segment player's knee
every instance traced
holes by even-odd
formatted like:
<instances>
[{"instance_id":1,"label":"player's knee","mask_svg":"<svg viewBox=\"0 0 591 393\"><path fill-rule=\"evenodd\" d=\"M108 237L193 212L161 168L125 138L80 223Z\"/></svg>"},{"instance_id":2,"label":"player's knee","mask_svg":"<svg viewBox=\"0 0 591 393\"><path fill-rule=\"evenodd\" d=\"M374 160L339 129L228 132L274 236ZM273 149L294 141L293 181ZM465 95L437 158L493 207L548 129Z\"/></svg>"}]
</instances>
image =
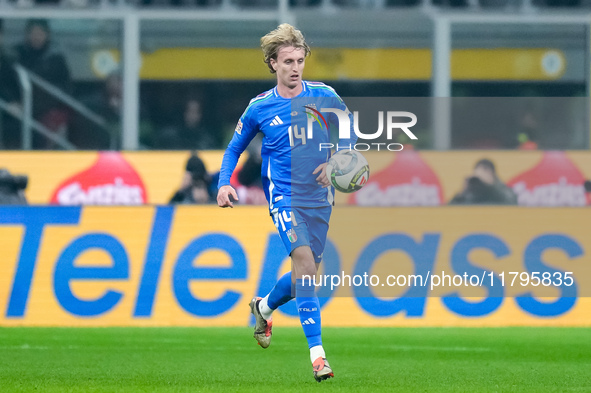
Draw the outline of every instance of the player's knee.
<instances>
[{"instance_id":1,"label":"player's knee","mask_svg":"<svg viewBox=\"0 0 591 393\"><path fill-rule=\"evenodd\" d=\"M306 246L302 246L293 250L291 254L292 260L293 265L294 265L297 278L301 278L304 274L311 277L316 275L316 264L313 257L310 247Z\"/></svg>"}]
</instances>

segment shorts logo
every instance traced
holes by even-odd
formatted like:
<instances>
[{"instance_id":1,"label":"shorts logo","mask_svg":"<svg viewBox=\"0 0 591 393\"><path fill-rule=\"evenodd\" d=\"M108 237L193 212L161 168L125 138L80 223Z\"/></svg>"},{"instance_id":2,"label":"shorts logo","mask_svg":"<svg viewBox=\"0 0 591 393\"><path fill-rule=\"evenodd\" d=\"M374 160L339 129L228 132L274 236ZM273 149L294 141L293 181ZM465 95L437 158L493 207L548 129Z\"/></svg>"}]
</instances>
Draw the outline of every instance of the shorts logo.
<instances>
[{"instance_id":1,"label":"shorts logo","mask_svg":"<svg viewBox=\"0 0 591 393\"><path fill-rule=\"evenodd\" d=\"M240 119L237 124L235 129L236 133L241 134L242 129L243 125L243 124Z\"/></svg>"},{"instance_id":2,"label":"shorts logo","mask_svg":"<svg viewBox=\"0 0 591 393\"><path fill-rule=\"evenodd\" d=\"M288 238L291 243L295 243L297 240L297 236L294 230L292 229L288 229L286 232L286 234Z\"/></svg>"}]
</instances>

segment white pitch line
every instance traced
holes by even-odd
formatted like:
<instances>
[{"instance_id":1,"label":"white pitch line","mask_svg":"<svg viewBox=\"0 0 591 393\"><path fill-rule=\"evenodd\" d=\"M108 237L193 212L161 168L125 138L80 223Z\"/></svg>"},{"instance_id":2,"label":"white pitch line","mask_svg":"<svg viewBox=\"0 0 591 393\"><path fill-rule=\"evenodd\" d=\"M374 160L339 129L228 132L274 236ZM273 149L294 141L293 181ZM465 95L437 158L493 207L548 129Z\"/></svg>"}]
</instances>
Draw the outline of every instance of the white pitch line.
<instances>
[{"instance_id":1,"label":"white pitch line","mask_svg":"<svg viewBox=\"0 0 591 393\"><path fill-rule=\"evenodd\" d=\"M384 347L386 348L395 350L410 351L422 350L431 351L435 351L458 352L488 352L493 350L491 348L477 347L451 347L429 346L423 346L401 345L389 345Z\"/></svg>"},{"instance_id":2,"label":"white pitch line","mask_svg":"<svg viewBox=\"0 0 591 393\"><path fill-rule=\"evenodd\" d=\"M32 346L28 344L23 344L21 345L1 346L0 345L0 350L7 349L14 350L12 349L32 350L46 350L50 348L47 346L36 346L34 345Z\"/></svg>"}]
</instances>

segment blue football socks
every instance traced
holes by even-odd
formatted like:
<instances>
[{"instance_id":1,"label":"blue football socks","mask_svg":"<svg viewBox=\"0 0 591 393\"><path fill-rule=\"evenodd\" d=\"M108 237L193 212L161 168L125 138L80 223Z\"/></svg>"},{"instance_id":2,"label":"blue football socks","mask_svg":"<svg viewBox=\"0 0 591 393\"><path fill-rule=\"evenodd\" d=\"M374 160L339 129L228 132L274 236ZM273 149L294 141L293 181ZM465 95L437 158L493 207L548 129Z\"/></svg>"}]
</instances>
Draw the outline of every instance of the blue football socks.
<instances>
[{"instance_id":1,"label":"blue football socks","mask_svg":"<svg viewBox=\"0 0 591 393\"><path fill-rule=\"evenodd\" d=\"M294 298L292 295L292 284L291 279L292 275L290 271L281 277L276 284L270 293L269 292L267 303L269 308L274 310Z\"/></svg>"},{"instance_id":2,"label":"blue football socks","mask_svg":"<svg viewBox=\"0 0 591 393\"><path fill-rule=\"evenodd\" d=\"M313 284L308 280L296 279L296 303L300 319L309 347L310 348L320 345L322 345L321 332L321 326L320 307L318 298L315 292Z\"/></svg>"}]
</instances>

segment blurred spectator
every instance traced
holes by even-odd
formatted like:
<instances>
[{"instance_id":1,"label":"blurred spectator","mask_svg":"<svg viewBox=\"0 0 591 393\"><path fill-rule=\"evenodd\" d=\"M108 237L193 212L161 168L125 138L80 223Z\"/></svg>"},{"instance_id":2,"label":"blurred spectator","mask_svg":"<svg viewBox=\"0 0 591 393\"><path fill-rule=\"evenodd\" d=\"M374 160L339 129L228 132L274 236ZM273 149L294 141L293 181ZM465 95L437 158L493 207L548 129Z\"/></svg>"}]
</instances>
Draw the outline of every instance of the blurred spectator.
<instances>
[{"instance_id":1,"label":"blurred spectator","mask_svg":"<svg viewBox=\"0 0 591 393\"><path fill-rule=\"evenodd\" d=\"M421 4L421 0L386 0L384 4L388 7L404 7L417 6Z\"/></svg>"},{"instance_id":2,"label":"blurred spectator","mask_svg":"<svg viewBox=\"0 0 591 393\"><path fill-rule=\"evenodd\" d=\"M18 80L18 76L14 68L14 61L5 53L3 45L3 19L0 20L0 98L8 104L9 110L16 113L20 111L21 93L20 85ZM18 120L4 111L0 110L0 148L9 149L17 149L21 147L20 136L20 124Z\"/></svg>"},{"instance_id":3,"label":"blurred spectator","mask_svg":"<svg viewBox=\"0 0 591 393\"><path fill-rule=\"evenodd\" d=\"M534 4L539 5L550 7L578 7L582 4L581 0L537 0L539 1L534 1Z\"/></svg>"},{"instance_id":4,"label":"blurred spectator","mask_svg":"<svg viewBox=\"0 0 591 393\"><path fill-rule=\"evenodd\" d=\"M587 195L587 200L590 201L591 199L591 180L586 180L584 183L584 188Z\"/></svg>"},{"instance_id":5,"label":"blurred spectator","mask_svg":"<svg viewBox=\"0 0 591 393\"><path fill-rule=\"evenodd\" d=\"M102 116L110 123L119 123L122 107L122 79L121 74L117 69L109 74L106 78L102 89L88 100L89 107L95 110L98 114Z\"/></svg>"},{"instance_id":6,"label":"blurred spectator","mask_svg":"<svg viewBox=\"0 0 591 393\"><path fill-rule=\"evenodd\" d=\"M433 0L433 4L439 6L450 7L454 8L461 7L467 7L469 4L468 0Z\"/></svg>"},{"instance_id":7,"label":"blurred spectator","mask_svg":"<svg viewBox=\"0 0 591 393\"><path fill-rule=\"evenodd\" d=\"M203 162L199 157L196 152L192 152L190 157L186 164L185 171L180 187L169 201L170 204L207 204L215 201L215 192L212 188L211 176L209 175Z\"/></svg>"},{"instance_id":8,"label":"blurred spectator","mask_svg":"<svg viewBox=\"0 0 591 393\"><path fill-rule=\"evenodd\" d=\"M538 144L534 141L530 139L526 133L522 133L518 135L519 146L517 147L521 150L537 150L538 148Z\"/></svg>"},{"instance_id":9,"label":"blurred spectator","mask_svg":"<svg viewBox=\"0 0 591 393\"><path fill-rule=\"evenodd\" d=\"M518 148L522 150L538 150L538 123L537 118L534 112L533 108L529 107L530 108L526 108L525 112L520 122L521 130L517 136L518 144Z\"/></svg>"},{"instance_id":10,"label":"blurred spectator","mask_svg":"<svg viewBox=\"0 0 591 393\"><path fill-rule=\"evenodd\" d=\"M515 193L498 178L493 162L487 159L481 159L475 166L472 175L466 178L463 189L460 193L456 194L450 202L450 204L492 204L517 205L517 197Z\"/></svg>"},{"instance_id":11,"label":"blurred spectator","mask_svg":"<svg viewBox=\"0 0 591 393\"><path fill-rule=\"evenodd\" d=\"M118 70L114 70L105 78L104 83L99 89L88 95L79 99L85 106L103 118L106 122L106 129L79 116L75 117L72 125L73 131L70 139L78 148L89 149L111 149L117 147L111 145L110 139L119 140L121 125L121 114L123 107L123 88L121 72ZM140 140L143 146L152 146L152 137L153 128L145 112L145 105L140 104L140 121L139 126Z\"/></svg>"},{"instance_id":12,"label":"blurred spectator","mask_svg":"<svg viewBox=\"0 0 591 393\"><path fill-rule=\"evenodd\" d=\"M0 204L7 205L5 204L16 205L26 205L27 201L24 192L28 183L28 177L23 175L12 175L7 169L0 169Z\"/></svg>"},{"instance_id":13,"label":"blurred spectator","mask_svg":"<svg viewBox=\"0 0 591 393\"><path fill-rule=\"evenodd\" d=\"M71 83L70 71L64 56L51 40L51 34L48 21L43 19L30 19L26 26L25 41L15 47L16 61L33 73L66 93L71 93ZM65 136L68 123L68 111L60 102L44 91L38 88L33 91L33 116L48 128ZM52 146L46 141L35 139L34 147L48 148Z\"/></svg>"},{"instance_id":14,"label":"blurred spectator","mask_svg":"<svg viewBox=\"0 0 591 393\"><path fill-rule=\"evenodd\" d=\"M45 6L49 6L58 5L63 1L61 0L16 0L15 4L19 7L32 7L36 5Z\"/></svg>"},{"instance_id":15,"label":"blurred spectator","mask_svg":"<svg viewBox=\"0 0 591 393\"><path fill-rule=\"evenodd\" d=\"M171 6L180 7L197 6L201 7L208 6L219 5L221 1L217 0L139 0L137 3L143 6Z\"/></svg>"},{"instance_id":16,"label":"blurred spectator","mask_svg":"<svg viewBox=\"0 0 591 393\"><path fill-rule=\"evenodd\" d=\"M320 5L322 2L322 0L289 0L289 3L291 7L299 7L316 6Z\"/></svg>"},{"instance_id":17,"label":"blurred spectator","mask_svg":"<svg viewBox=\"0 0 591 393\"><path fill-rule=\"evenodd\" d=\"M75 117L73 124L73 131L71 136L71 140L77 147L85 149L105 149L110 148L110 137L118 135L121 121L122 99L122 81L120 71L112 71L106 78L100 89L84 97L80 100L85 106L103 118L106 122L107 130L103 129L98 125L92 122L87 121L81 117Z\"/></svg>"},{"instance_id":18,"label":"blurred spectator","mask_svg":"<svg viewBox=\"0 0 591 393\"><path fill-rule=\"evenodd\" d=\"M182 115L179 115L179 120L176 124L163 128L158 138L158 142L157 147L165 149L179 149L183 150L190 149L200 150L217 149L222 149L220 137L203 125L203 113L202 102L195 97L191 97L185 102Z\"/></svg>"}]
</instances>

